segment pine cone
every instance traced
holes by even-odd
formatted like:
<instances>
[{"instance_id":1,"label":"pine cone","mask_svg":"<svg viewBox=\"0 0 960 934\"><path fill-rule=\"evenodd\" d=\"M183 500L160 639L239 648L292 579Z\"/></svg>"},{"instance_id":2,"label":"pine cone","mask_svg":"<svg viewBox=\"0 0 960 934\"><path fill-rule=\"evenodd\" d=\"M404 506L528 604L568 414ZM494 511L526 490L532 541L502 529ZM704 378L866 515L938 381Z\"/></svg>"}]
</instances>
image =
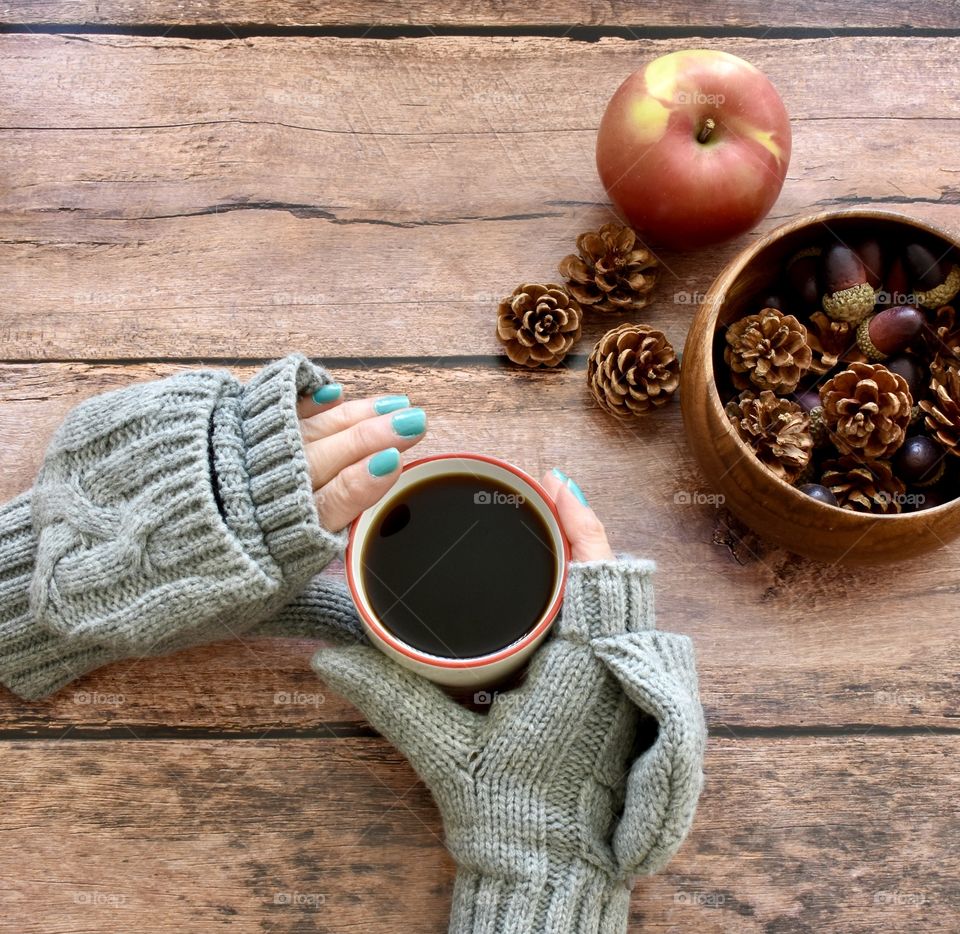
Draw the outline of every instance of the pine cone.
<instances>
[{"instance_id":1,"label":"pine cone","mask_svg":"<svg viewBox=\"0 0 960 934\"><path fill-rule=\"evenodd\" d=\"M586 232L577 237L576 244L579 255L569 254L558 264L558 271L567 281L567 289L581 305L602 312L638 311L649 303L649 295L658 278L659 262L648 249L638 242L636 234L630 227L608 222L596 232Z\"/></svg>"},{"instance_id":2,"label":"pine cone","mask_svg":"<svg viewBox=\"0 0 960 934\"><path fill-rule=\"evenodd\" d=\"M861 512L884 514L900 513L906 487L894 474L888 462L881 460L863 460L858 456L849 454L825 463L821 483L832 491L837 499L838 505L846 509Z\"/></svg>"},{"instance_id":3,"label":"pine cone","mask_svg":"<svg viewBox=\"0 0 960 934\"><path fill-rule=\"evenodd\" d=\"M841 358L856 348L856 328L849 322L832 320L820 310L810 316L807 336L807 340L812 352L811 371L819 375L824 375L836 366Z\"/></svg>"},{"instance_id":4,"label":"pine cone","mask_svg":"<svg viewBox=\"0 0 960 934\"><path fill-rule=\"evenodd\" d=\"M596 344L588 360L587 378L590 390L597 403L610 414L622 419L632 418L669 402L678 387L680 365L673 347L662 332L641 324L624 324L607 332Z\"/></svg>"},{"instance_id":5,"label":"pine cone","mask_svg":"<svg viewBox=\"0 0 960 934\"><path fill-rule=\"evenodd\" d=\"M728 403L725 411L740 437L752 448L761 462L777 476L791 483L798 479L811 460L814 444L811 432L809 415L799 404L776 396L771 390L764 390L758 396L749 391L742 392L738 399Z\"/></svg>"},{"instance_id":6,"label":"pine cone","mask_svg":"<svg viewBox=\"0 0 960 934\"><path fill-rule=\"evenodd\" d=\"M931 357L948 357L953 356L960 360L960 331L954 306L950 305L942 305L932 313L932 324L928 323L922 334L925 346Z\"/></svg>"},{"instance_id":7,"label":"pine cone","mask_svg":"<svg viewBox=\"0 0 960 934\"><path fill-rule=\"evenodd\" d=\"M527 367L554 366L562 360L580 336L582 315L579 305L561 285L522 284L509 297L501 301L498 308L497 335L505 346L507 355L513 362Z\"/></svg>"},{"instance_id":8,"label":"pine cone","mask_svg":"<svg viewBox=\"0 0 960 934\"><path fill-rule=\"evenodd\" d=\"M918 404L925 415L926 426L933 436L947 452L960 457L960 361L948 362L949 358L937 358L931 365L931 384L932 400L923 400Z\"/></svg>"},{"instance_id":9,"label":"pine cone","mask_svg":"<svg viewBox=\"0 0 960 934\"><path fill-rule=\"evenodd\" d=\"M771 390L780 394L791 393L812 363L812 351L807 342L807 329L793 315L785 315L775 308L766 308L757 314L747 316L735 322L727 330L724 358L731 371L732 380L737 389Z\"/></svg>"},{"instance_id":10,"label":"pine cone","mask_svg":"<svg viewBox=\"0 0 960 934\"><path fill-rule=\"evenodd\" d=\"M879 364L851 363L848 368L830 379L820 389L824 421L840 454L858 453L871 460L890 456L903 443L906 431L911 419L912 400L908 386L904 378Z\"/></svg>"}]
</instances>

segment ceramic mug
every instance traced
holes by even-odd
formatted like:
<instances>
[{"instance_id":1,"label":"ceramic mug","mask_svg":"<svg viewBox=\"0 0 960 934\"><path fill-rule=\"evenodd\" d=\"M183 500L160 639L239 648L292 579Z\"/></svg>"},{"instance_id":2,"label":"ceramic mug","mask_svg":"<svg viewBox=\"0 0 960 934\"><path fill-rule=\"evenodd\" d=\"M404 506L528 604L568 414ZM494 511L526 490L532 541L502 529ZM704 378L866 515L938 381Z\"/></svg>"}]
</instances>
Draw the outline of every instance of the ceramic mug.
<instances>
[{"instance_id":1,"label":"ceramic mug","mask_svg":"<svg viewBox=\"0 0 960 934\"><path fill-rule=\"evenodd\" d=\"M524 665L549 632L561 606L570 556L569 544L564 535L555 505L541 485L524 471L498 458L472 453L457 453L430 456L412 462L405 466L395 484L384 498L362 513L351 526L345 559L347 581L364 627L372 643L403 666L439 684L456 688L474 688L494 686ZM490 654L466 658L447 658L427 653L403 642L379 620L366 593L362 564L365 541L396 497L412 484L445 475L461 475L466 473L502 484L519 496L536 511L546 527L557 563L553 587L544 613L526 633L512 643Z\"/></svg>"}]
</instances>

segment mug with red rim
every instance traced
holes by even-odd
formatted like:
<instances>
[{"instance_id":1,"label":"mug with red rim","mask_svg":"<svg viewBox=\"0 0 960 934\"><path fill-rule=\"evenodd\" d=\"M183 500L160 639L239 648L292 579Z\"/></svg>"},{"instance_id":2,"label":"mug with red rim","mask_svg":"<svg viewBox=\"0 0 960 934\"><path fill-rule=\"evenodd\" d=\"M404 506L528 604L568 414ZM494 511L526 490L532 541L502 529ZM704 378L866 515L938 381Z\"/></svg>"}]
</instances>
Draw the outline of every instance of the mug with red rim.
<instances>
[{"instance_id":1,"label":"mug with red rim","mask_svg":"<svg viewBox=\"0 0 960 934\"><path fill-rule=\"evenodd\" d=\"M494 686L522 667L547 635L560 610L570 557L570 546L564 534L556 507L543 486L523 470L501 459L486 455L462 452L427 456L405 465L397 481L386 496L362 513L351 525L345 559L347 581L366 633L376 647L405 667L439 684L456 688L473 688ZM431 478L467 473L507 487L534 509L546 528L557 563L552 590L543 613L533 626L512 643L489 654L466 658L448 658L428 653L406 643L387 628L377 615L367 594L362 565L365 541L399 495L412 485Z\"/></svg>"}]
</instances>

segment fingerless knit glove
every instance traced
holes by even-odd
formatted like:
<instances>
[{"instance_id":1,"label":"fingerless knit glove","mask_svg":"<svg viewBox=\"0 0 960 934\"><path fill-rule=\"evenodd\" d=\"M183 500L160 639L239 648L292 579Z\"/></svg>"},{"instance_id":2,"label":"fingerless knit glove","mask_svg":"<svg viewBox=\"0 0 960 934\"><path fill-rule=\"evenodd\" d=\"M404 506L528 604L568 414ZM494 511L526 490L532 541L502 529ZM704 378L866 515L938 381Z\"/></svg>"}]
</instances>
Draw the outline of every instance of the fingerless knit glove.
<instances>
[{"instance_id":1,"label":"fingerless knit glove","mask_svg":"<svg viewBox=\"0 0 960 934\"><path fill-rule=\"evenodd\" d=\"M319 522L296 411L297 397L329 382L326 372L299 354L269 365L244 386L227 371L191 371L152 383L138 384L89 399L73 410L53 437L34 488L0 508L0 682L28 700L41 697L110 660L159 654L247 632L282 606L343 548L345 535L328 532ZM325 614L314 618L317 628L355 625L353 609L343 590L320 584Z\"/></svg>"},{"instance_id":2,"label":"fingerless knit glove","mask_svg":"<svg viewBox=\"0 0 960 934\"><path fill-rule=\"evenodd\" d=\"M448 846L458 866L450 927L451 934L623 934L634 877L661 869L680 845L692 821L701 786L705 731L691 643L686 637L654 631L650 562L623 560L571 565L562 615L551 636L536 653L522 687L496 697L486 717L464 709L435 686L362 644L320 650L313 666L330 685L354 702L378 730L403 752L431 790L442 814ZM632 752L641 713L654 717L659 731L651 747L635 758ZM308 612L310 588L299 598L296 617Z\"/></svg>"}]
</instances>

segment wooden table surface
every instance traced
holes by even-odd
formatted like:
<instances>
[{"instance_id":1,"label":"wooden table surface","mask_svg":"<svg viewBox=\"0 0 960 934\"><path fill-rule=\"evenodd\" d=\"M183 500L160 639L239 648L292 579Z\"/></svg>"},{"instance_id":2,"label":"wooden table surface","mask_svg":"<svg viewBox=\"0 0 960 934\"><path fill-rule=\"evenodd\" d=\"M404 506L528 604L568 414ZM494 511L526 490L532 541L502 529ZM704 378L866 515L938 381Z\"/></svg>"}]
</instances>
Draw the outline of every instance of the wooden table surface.
<instances>
[{"instance_id":1,"label":"wooden table surface","mask_svg":"<svg viewBox=\"0 0 960 934\"><path fill-rule=\"evenodd\" d=\"M845 0L627 3L622 0L407 2L24 0L0 5L0 494L7 499L30 486L53 428L80 399L107 389L211 363L247 376L265 361L298 349L327 362L352 394L406 391L433 419L424 453L469 449L498 454L537 474L557 464L576 477L607 524L615 547L657 559L659 625L695 638L710 730L706 785L693 833L666 872L637 885L629 930L723 932L957 931L960 926L960 634L957 627L960 545L880 571L817 565L766 546L708 503L677 504L677 494L710 493L685 444L678 405L633 429L616 426L587 400L584 355L609 322L592 316L569 367L535 374L507 366L492 332L495 302L521 281L550 279L577 234L612 217L592 159L603 104L625 75L656 54L694 45L721 48L750 59L774 80L793 119L794 154L782 196L756 233L698 255L666 254L657 303L641 316L681 345L699 294L744 243L801 212L843 205L882 203L960 231L960 11L954 0ZM0 931L21 934L144 932L443 932L454 877L433 800L402 757L308 670L309 642L246 641L107 667L37 705L0 691Z\"/></svg>"}]
</instances>

